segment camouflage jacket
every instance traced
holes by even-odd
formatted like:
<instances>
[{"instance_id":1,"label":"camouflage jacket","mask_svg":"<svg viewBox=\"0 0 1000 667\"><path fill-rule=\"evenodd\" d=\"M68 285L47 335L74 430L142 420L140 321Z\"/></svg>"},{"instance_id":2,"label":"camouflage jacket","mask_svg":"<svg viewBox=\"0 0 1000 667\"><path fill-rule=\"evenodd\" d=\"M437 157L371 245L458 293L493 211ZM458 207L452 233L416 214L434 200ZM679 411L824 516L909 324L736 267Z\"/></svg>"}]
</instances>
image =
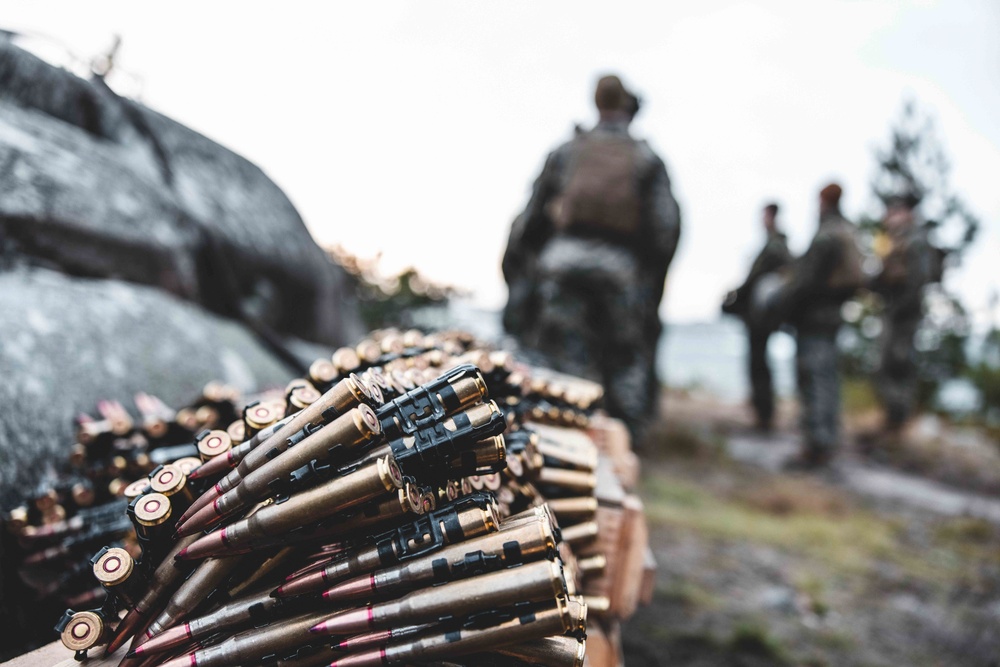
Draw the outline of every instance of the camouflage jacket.
<instances>
[{"instance_id":1,"label":"camouflage jacket","mask_svg":"<svg viewBox=\"0 0 1000 667\"><path fill-rule=\"evenodd\" d=\"M891 237L892 248L883 260L882 270L872 283L872 289L881 295L885 303L887 316L900 319L919 318L922 314L923 288L932 282L937 251L930 241L925 226L915 225L909 229Z\"/></svg>"},{"instance_id":2,"label":"camouflage jacket","mask_svg":"<svg viewBox=\"0 0 1000 667\"><path fill-rule=\"evenodd\" d=\"M844 276L844 273L859 274L858 258L859 254L856 243L856 228L838 212L822 215L818 229L806 253L791 264L791 271L782 295L782 309L785 314L785 319L802 331L835 331L842 322L840 311L843 303L854 294L863 281L863 275ZM854 264L853 271L847 268L849 264Z\"/></svg>"},{"instance_id":3,"label":"camouflage jacket","mask_svg":"<svg viewBox=\"0 0 1000 667\"><path fill-rule=\"evenodd\" d=\"M513 222L502 264L503 273L510 290L510 296L504 316L505 327L516 334L531 307L531 292L536 280L537 262L545 246L555 237L570 232L559 232L550 216L551 203L559 194L566 181L568 167L580 145L583 133L550 153L536 182L525 210ZM658 304L661 298L667 270L675 252L679 238L681 221L679 207L672 194L670 180L664 163L645 141L634 140L639 152L638 184L641 201L640 230L629 243L618 239L595 239L620 245L634 257L638 266L640 278L648 288L653 303ZM617 122L601 122L590 133L596 135L603 133L628 136L628 124Z\"/></svg>"}]
</instances>

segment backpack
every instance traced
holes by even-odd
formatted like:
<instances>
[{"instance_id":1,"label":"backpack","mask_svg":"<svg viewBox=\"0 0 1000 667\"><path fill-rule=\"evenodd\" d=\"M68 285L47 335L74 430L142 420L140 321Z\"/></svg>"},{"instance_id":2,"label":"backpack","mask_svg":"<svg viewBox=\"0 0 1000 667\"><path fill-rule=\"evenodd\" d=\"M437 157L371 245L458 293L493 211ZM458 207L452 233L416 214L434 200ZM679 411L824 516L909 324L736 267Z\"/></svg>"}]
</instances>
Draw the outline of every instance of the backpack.
<instances>
[{"instance_id":1,"label":"backpack","mask_svg":"<svg viewBox=\"0 0 1000 667\"><path fill-rule=\"evenodd\" d=\"M830 225L830 235L839 242L842 249L837 266L832 270L827 280L826 288L839 293L852 293L866 286L867 278L864 268L864 260L853 225L845 220L839 220Z\"/></svg>"},{"instance_id":2,"label":"backpack","mask_svg":"<svg viewBox=\"0 0 1000 667\"><path fill-rule=\"evenodd\" d=\"M608 233L617 236L631 237L639 231L641 208L639 186L640 151L638 142L627 136L587 133L573 141L576 145L569 162L566 183L561 193L551 203L549 213L557 230Z\"/></svg>"}]
</instances>

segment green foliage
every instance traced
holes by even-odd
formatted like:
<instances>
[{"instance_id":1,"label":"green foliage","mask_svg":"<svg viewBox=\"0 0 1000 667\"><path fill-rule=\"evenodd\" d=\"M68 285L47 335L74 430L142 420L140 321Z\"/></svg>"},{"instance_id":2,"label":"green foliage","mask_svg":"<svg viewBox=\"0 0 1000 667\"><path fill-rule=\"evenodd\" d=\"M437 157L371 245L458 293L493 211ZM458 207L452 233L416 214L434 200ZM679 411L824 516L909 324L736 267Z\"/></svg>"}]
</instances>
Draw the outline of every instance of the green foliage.
<instances>
[{"instance_id":1,"label":"green foliage","mask_svg":"<svg viewBox=\"0 0 1000 667\"><path fill-rule=\"evenodd\" d=\"M879 360L879 337L882 331L882 302L873 292L862 291L858 296L844 304L842 311L845 324L840 336L839 344L841 351L841 370L848 379L868 379L877 371Z\"/></svg>"},{"instance_id":2,"label":"green foliage","mask_svg":"<svg viewBox=\"0 0 1000 667\"><path fill-rule=\"evenodd\" d=\"M925 297L925 317L915 338L915 345L918 356L918 405L925 407L930 406L941 384L947 380L962 376L969 365L966 352L970 329L968 313L956 295L947 293L938 286L933 286Z\"/></svg>"},{"instance_id":3,"label":"green foliage","mask_svg":"<svg viewBox=\"0 0 1000 667\"><path fill-rule=\"evenodd\" d=\"M981 409L982 415L987 422L995 425L1000 424L1000 329L993 328L986 336L980 355L979 361L968 369L967 375L979 391L981 396Z\"/></svg>"},{"instance_id":4,"label":"green foliage","mask_svg":"<svg viewBox=\"0 0 1000 667\"><path fill-rule=\"evenodd\" d=\"M415 327L414 312L434 306L444 307L459 291L450 286L434 284L411 266L394 275L384 275L379 268L379 257L368 260L361 259L338 246L328 251L332 258L343 267L354 284L354 291L357 297L362 318L369 330L393 326L398 327Z\"/></svg>"}]
</instances>

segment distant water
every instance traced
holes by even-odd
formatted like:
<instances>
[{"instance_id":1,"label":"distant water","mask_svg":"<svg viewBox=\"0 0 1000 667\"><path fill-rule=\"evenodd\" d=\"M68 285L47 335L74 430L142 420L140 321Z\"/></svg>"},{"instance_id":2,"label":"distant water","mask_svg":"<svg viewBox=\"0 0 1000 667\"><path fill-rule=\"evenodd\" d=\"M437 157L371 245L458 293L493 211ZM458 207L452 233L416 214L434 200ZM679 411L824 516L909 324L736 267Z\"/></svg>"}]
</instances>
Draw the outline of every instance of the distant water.
<instances>
[{"instance_id":1,"label":"distant water","mask_svg":"<svg viewBox=\"0 0 1000 667\"><path fill-rule=\"evenodd\" d=\"M666 324L659 344L658 357L658 372L661 382L673 387L701 388L729 401L741 401L748 396L749 386L746 370L746 339L743 324L731 317L703 323ZM464 301L453 301L447 312L427 313L417 324L435 328L447 325L467 330L486 340L499 341L503 336L499 311L477 308ZM794 341L787 334L779 333L771 337L769 348L777 393L791 396L794 392Z\"/></svg>"},{"instance_id":2,"label":"distant water","mask_svg":"<svg viewBox=\"0 0 1000 667\"><path fill-rule=\"evenodd\" d=\"M662 382L673 387L697 387L707 390L725 400L740 401L749 396L749 381L746 368L747 340L743 324L731 317L703 323L667 324L659 344L658 371ZM773 335L769 342L769 352L776 392L784 397L794 394L794 340L788 335L780 332Z\"/></svg>"}]
</instances>

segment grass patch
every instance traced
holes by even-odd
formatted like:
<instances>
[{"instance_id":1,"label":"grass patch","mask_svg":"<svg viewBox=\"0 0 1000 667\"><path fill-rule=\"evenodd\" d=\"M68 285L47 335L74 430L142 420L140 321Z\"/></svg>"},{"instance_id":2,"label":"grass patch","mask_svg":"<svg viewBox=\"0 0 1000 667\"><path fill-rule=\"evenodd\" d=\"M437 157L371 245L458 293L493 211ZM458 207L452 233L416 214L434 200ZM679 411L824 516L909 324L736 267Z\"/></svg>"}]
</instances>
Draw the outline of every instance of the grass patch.
<instances>
[{"instance_id":1,"label":"grass patch","mask_svg":"<svg viewBox=\"0 0 1000 667\"><path fill-rule=\"evenodd\" d=\"M660 664L695 665L725 665L731 667L781 667L803 663L789 659L789 653L761 622L756 620L743 620L737 622L730 633L722 635L710 631L698 632L673 630L661 624L643 623L632 626L640 630L641 638L626 628L624 639L627 647L630 643L645 643L648 647L646 656L655 655L655 662L644 662L645 665Z\"/></svg>"},{"instance_id":2,"label":"grass patch","mask_svg":"<svg viewBox=\"0 0 1000 667\"><path fill-rule=\"evenodd\" d=\"M786 652L777 639L772 636L763 624L745 621L736 625L728 642L729 649L738 654L755 656L781 664L789 663L789 659Z\"/></svg>"},{"instance_id":3,"label":"grass patch","mask_svg":"<svg viewBox=\"0 0 1000 667\"><path fill-rule=\"evenodd\" d=\"M687 481L659 476L649 476L643 481L647 515L653 522L688 529L714 537L751 541L801 552L842 568L852 570L865 569L873 554L888 554L896 547L895 534L882 523L865 515L837 518L794 513L779 515L743 503L723 500L715 497L705 490ZM679 497L685 500L681 503L675 501Z\"/></svg>"},{"instance_id":4,"label":"grass patch","mask_svg":"<svg viewBox=\"0 0 1000 667\"><path fill-rule=\"evenodd\" d=\"M895 521L880 518L866 511L852 508L846 500L838 501L833 490L822 492L822 485L776 477L766 488L778 489L770 493L736 492L736 498L720 498L694 482L651 470L643 478L642 489L647 516L652 523L693 532L715 539L740 540L770 546L805 556L834 570L833 574L866 574L876 572L880 563L889 563L902 569L905 574L932 583L954 581L970 563L970 559L996 561L998 557L991 542L975 545L958 537L970 533L985 540L986 530L980 525L966 523L943 528L943 535L956 537L931 549L915 550L903 543L901 526Z\"/></svg>"},{"instance_id":5,"label":"grass patch","mask_svg":"<svg viewBox=\"0 0 1000 667\"><path fill-rule=\"evenodd\" d=\"M778 516L787 516L802 514L839 518L848 516L854 508L848 497L841 491L812 479L799 477L776 477L765 485L755 485L735 492L735 498L752 509Z\"/></svg>"},{"instance_id":6,"label":"grass patch","mask_svg":"<svg viewBox=\"0 0 1000 667\"><path fill-rule=\"evenodd\" d=\"M672 628L660 623L641 623L640 626L643 634L647 639L664 644L672 642L676 639L676 634Z\"/></svg>"},{"instance_id":7,"label":"grass patch","mask_svg":"<svg viewBox=\"0 0 1000 667\"><path fill-rule=\"evenodd\" d=\"M858 642L854 635L846 631L825 628L815 633L814 637L816 644L830 651L839 653L843 653L854 650L857 646Z\"/></svg>"},{"instance_id":8,"label":"grass patch","mask_svg":"<svg viewBox=\"0 0 1000 667\"><path fill-rule=\"evenodd\" d=\"M962 517L945 521L937 526L935 532L935 539L940 545L955 542L962 544L971 544L984 545L997 542L1000 536L996 527L986 520L972 517Z\"/></svg>"},{"instance_id":9,"label":"grass patch","mask_svg":"<svg viewBox=\"0 0 1000 667\"><path fill-rule=\"evenodd\" d=\"M712 501L712 497L699 488L693 485L668 483L660 485L655 477L643 482L650 482L656 485L656 492L655 499L672 507L701 510Z\"/></svg>"},{"instance_id":10,"label":"grass patch","mask_svg":"<svg viewBox=\"0 0 1000 667\"><path fill-rule=\"evenodd\" d=\"M988 521L970 516L942 520L935 525L932 536L932 557L949 562L958 561L959 566L964 563L967 576L976 566L985 564L993 568L1000 566L1000 530Z\"/></svg>"},{"instance_id":11,"label":"grass patch","mask_svg":"<svg viewBox=\"0 0 1000 667\"><path fill-rule=\"evenodd\" d=\"M799 592L805 595L808 600L809 606L809 611L819 617L825 617L830 610L829 606L826 601L826 596L827 582L826 578L811 575L807 575L800 578L796 583L796 587Z\"/></svg>"},{"instance_id":12,"label":"grass patch","mask_svg":"<svg viewBox=\"0 0 1000 667\"><path fill-rule=\"evenodd\" d=\"M676 424L661 420L651 428L647 436L648 449L652 452L664 457L672 457L707 460L715 460L725 453L725 440L710 429L682 423Z\"/></svg>"},{"instance_id":13,"label":"grass patch","mask_svg":"<svg viewBox=\"0 0 1000 667\"><path fill-rule=\"evenodd\" d=\"M658 585L654 593L654 598L657 603L675 606L682 606L690 610L709 610L716 609L721 606L719 598L709 590L691 581L684 579L680 579L669 583Z\"/></svg>"},{"instance_id":14,"label":"grass patch","mask_svg":"<svg viewBox=\"0 0 1000 667\"><path fill-rule=\"evenodd\" d=\"M842 411L848 415L862 414L878 408L880 404L875 388L870 380L863 378L842 377L841 388L841 395Z\"/></svg>"}]
</instances>

